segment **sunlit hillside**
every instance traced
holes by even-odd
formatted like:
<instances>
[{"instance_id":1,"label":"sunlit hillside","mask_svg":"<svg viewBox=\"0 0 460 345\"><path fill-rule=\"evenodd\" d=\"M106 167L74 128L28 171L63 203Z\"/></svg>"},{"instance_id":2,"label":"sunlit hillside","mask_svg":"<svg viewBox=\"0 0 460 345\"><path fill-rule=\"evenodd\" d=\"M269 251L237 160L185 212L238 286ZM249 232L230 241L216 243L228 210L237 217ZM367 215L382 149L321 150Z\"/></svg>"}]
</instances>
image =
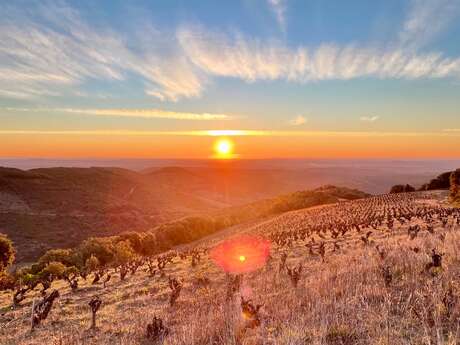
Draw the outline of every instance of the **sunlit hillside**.
<instances>
[{"instance_id":1,"label":"sunlit hillside","mask_svg":"<svg viewBox=\"0 0 460 345\"><path fill-rule=\"evenodd\" d=\"M30 311L32 302L40 300L40 286L28 293L18 306L12 307L12 291L0 294L2 344L154 344L389 344L457 344L459 340L460 292L457 278L460 273L459 240L460 212L446 204L447 192L417 192L381 196L288 212L269 219L238 225L193 243L153 257L140 257L139 266L120 280L121 267L99 267L85 279L78 277L78 288L73 289L63 280L56 279L46 291L58 290L60 295L55 301L48 317L31 330ZM225 249L229 255L238 255L239 265L233 272L225 272L221 262L215 259L214 250L223 244L249 240L253 249ZM96 328L91 329L91 310L87 303L97 297L103 302L96 316ZM257 241L268 240L271 247L268 257L257 252Z\"/></svg>"},{"instance_id":2,"label":"sunlit hillside","mask_svg":"<svg viewBox=\"0 0 460 345\"><path fill-rule=\"evenodd\" d=\"M410 183L418 188L440 174L433 162L410 163L374 162L360 162L367 167L337 161L325 162L319 167L312 167L308 161L267 161L247 162L235 160L231 162L210 162L198 167L174 167L152 168L141 171L107 167L103 168L45 168L26 170L10 168L0 168L0 231L10 236L18 248L17 262L33 261L50 248L73 247L89 237L114 235L126 231L143 231L190 216L214 216L220 213L235 213L235 219L231 220L226 216L225 225L234 224L240 219L246 220L269 214L273 209L272 201L282 194L289 195L298 191L315 189L326 184L356 188L372 194L389 191L395 183ZM284 200L278 211L285 211L307 205L295 205ZM438 189L442 186L431 184ZM452 165L451 161L442 164ZM358 193L355 197L363 197Z\"/></svg>"}]
</instances>

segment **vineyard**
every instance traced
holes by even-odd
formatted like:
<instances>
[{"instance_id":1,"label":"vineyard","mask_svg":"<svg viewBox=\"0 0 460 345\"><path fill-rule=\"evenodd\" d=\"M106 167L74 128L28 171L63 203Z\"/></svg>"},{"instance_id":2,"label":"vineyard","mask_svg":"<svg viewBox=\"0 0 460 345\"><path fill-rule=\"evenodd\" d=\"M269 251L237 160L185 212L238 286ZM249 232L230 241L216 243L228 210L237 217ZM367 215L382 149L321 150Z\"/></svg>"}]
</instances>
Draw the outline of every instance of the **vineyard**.
<instances>
[{"instance_id":1,"label":"vineyard","mask_svg":"<svg viewBox=\"0 0 460 345\"><path fill-rule=\"evenodd\" d=\"M449 206L446 192L432 191L384 195L298 210L235 226L165 253L128 256L123 261L123 246L116 247L120 250L118 261L105 264L93 256L86 263L87 270L72 270L63 263L54 261L46 266L53 279L15 286L0 293L0 337L2 345L33 344L166 344L174 345L231 344L300 344L352 345L357 344L439 344L452 345L460 343L460 209Z\"/></svg>"}]
</instances>

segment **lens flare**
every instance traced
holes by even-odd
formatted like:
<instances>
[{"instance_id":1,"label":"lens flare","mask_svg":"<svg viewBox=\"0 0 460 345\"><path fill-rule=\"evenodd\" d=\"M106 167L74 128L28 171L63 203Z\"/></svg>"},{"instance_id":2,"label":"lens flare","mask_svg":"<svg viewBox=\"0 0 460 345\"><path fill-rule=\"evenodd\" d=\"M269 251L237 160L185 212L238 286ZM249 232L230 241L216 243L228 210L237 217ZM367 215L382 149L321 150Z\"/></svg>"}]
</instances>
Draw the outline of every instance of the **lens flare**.
<instances>
[{"instance_id":1,"label":"lens flare","mask_svg":"<svg viewBox=\"0 0 460 345\"><path fill-rule=\"evenodd\" d=\"M214 263L226 272L231 273L239 274L253 271L263 267L266 263L270 253L270 242L264 238L253 236L245 235L225 241L219 244L211 250L211 257Z\"/></svg>"}]
</instances>

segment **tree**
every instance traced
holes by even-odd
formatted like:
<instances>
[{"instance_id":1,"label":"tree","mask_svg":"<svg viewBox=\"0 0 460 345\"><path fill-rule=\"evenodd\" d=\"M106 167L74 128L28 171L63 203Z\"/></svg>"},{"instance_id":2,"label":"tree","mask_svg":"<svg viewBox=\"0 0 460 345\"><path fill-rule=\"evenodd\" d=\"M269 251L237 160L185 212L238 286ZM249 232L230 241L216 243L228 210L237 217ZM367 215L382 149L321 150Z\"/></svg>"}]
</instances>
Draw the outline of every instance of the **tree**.
<instances>
[{"instance_id":1,"label":"tree","mask_svg":"<svg viewBox=\"0 0 460 345\"><path fill-rule=\"evenodd\" d=\"M390 193L392 194L397 193L401 193L414 192L415 190L416 189L412 186L408 184L404 185L395 185L391 188Z\"/></svg>"},{"instance_id":2,"label":"tree","mask_svg":"<svg viewBox=\"0 0 460 345\"><path fill-rule=\"evenodd\" d=\"M414 187L408 184L406 184L405 187L405 192L415 192L416 190Z\"/></svg>"},{"instance_id":3,"label":"tree","mask_svg":"<svg viewBox=\"0 0 460 345\"><path fill-rule=\"evenodd\" d=\"M141 244L142 242L141 254L145 256L151 256L155 254L158 251L157 240L154 234L150 233L147 233L143 238Z\"/></svg>"},{"instance_id":4,"label":"tree","mask_svg":"<svg viewBox=\"0 0 460 345\"><path fill-rule=\"evenodd\" d=\"M43 286L42 294L43 293L50 288L53 281L59 279L63 278L66 266L60 262L50 262L44 267L42 271L35 275L38 279L38 283Z\"/></svg>"},{"instance_id":5,"label":"tree","mask_svg":"<svg viewBox=\"0 0 460 345\"><path fill-rule=\"evenodd\" d=\"M121 241L116 244L114 250L115 257L115 261L117 265L126 265L130 260L134 258L135 254L132 248L129 243L129 241Z\"/></svg>"},{"instance_id":6,"label":"tree","mask_svg":"<svg viewBox=\"0 0 460 345\"><path fill-rule=\"evenodd\" d=\"M136 253L141 254L142 250L142 239L139 233L133 232L125 232L121 234L120 233L119 237L121 241L128 241L131 247Z\"/></svg>"},{"instance_id":7,"label":"tree","mask_svg":"<svg viewBox=\"0 0 460 345\"><path fill-rule=\"evenodd\" d=\"M79 252L81 253L82 259L84 262L93 255L98 259L100 265L104 266L108 264L113 261L114 255L113 250L113 238L107 237L109 238L90 238L84 241L79 248Z\"/></svg>"},{"instance_id":8,"label":"tree","mask_svg":"<svg viewBox=\"0 0 460 345\"><path fill-rule=\"evenodd\" d=\"M421 186L419 190L434 190L445 189L449 189L450 183L450 177L452 172L446 172L441 174L435 178L431 180L430 181L430 182L425 184Z\"/></svg>"},{"instance_id":9,"label":"tree","mask_svg":"<svg viewBox=\"0 0 460 345\"><path fill-rule=\"evenodd\" d=\"M45 266L51 262L59 262L65 265L66 266L71 266L75 265L75 256L72 250L70 249L50 249L43 255L42 255L38 261L39 265L40 264L46 265Z\"/></svg>"},{"instance_id":10,"label":"tree","mask_svg":"<svg viewBox=\"0 0 460 345\"><path fill-rule=\"evenodd\" d=\"M91 272L96 270L99 268L100 264L100 263L97 257L93 255L92 255L86 260L85 264L85 268L89 271Z\"/></svg>"},{"instance_id":11,"label":"tree","mask_svg":"<svg viewBox=\"0 0 460 345\"><path fill-rule=\"evenodd\" d=\"M115 246L114 250L115 256L115 262L120 268L120 280L124 280L128 271L128 266L129 262L133 259L135 255L133 250L129 243L129 241L121 241L123 242L118 242Z\"/></svg>"},{"instance_id":12,"label":"tree","mask_svg":"<svg viewBox=\"0 0 460 345\"><path fill-rule=\"evenodd\" d=\"M14 262L15 256L15 250L12 242L6 235L0 234L0 273L2 273Z\"/></svg>"},{"instance_id":13,"label":"tree","mask_svg":"<svg viewBox=\"0 0 460 345\"><path fill-rule=\"evenodd\" d=\"M450 176L450 193L451 199L455 201L460 200L460 169L456 169L458 170L453 171Z\"/></svg>"},{"instance_id":14,"label":"tree","mask_svg":"<svg viewBox=\"0 0 460 345\"><path fill-rule=\"evenodd\" d=\"M66 266L60 262L50 262L50 263L46 265L42 272L42 276L47 277L52 277L51 281L52 280L63 277L66 270Z\"/></svg>"},{"instance_id":15,"label":"tree","mask_svg":"<svg viewBox=\"0 0 460 345\"><path fill-rule=\"evenodd\" d=\"M16 282L13 276L13 275L10 274L6 272L0 272L0 291L7 290L12 290L15 288L16 284Z\"/></svg>"},{"instance_id":16,"label":"tree","mask_svg":"<svg viewBox=\"0 0 460 345\"><path fill-rule=\"evenodd\" d=\"M395 185L391 188L390 192L391 194L398 193L402 193L404 190L404 186L402 185Z\"/></svg>"}]
</instances>

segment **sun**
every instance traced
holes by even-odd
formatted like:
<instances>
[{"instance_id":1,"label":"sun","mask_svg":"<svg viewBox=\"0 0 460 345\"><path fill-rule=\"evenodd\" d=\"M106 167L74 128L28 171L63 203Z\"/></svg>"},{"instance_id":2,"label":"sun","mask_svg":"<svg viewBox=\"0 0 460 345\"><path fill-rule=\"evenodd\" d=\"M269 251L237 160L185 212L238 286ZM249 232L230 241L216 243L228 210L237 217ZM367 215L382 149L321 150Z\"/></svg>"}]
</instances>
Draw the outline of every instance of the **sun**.
<instances>
[{"instance_id":1,"label":"sun","mask_svg":"<svg viewBox=\"0 0 460 345\"><path fill-rule=\"evenodd\" d=\"M239 258L240 261L243 262L247 259L246 258L244 255L240 255Z\"/></svg>"},{"instance_id":2,"label":"sun","mask_svg":"<svg viewBox=\"0 0 460 345\"><path fill-rule=\"evenodd\" d=\"M230 139L224 138L220 138L215 142L214 146L214 150L217 155L218 158L230 158L232 157L234 144L233 143Z\"/></svg>"}]
</instances>

